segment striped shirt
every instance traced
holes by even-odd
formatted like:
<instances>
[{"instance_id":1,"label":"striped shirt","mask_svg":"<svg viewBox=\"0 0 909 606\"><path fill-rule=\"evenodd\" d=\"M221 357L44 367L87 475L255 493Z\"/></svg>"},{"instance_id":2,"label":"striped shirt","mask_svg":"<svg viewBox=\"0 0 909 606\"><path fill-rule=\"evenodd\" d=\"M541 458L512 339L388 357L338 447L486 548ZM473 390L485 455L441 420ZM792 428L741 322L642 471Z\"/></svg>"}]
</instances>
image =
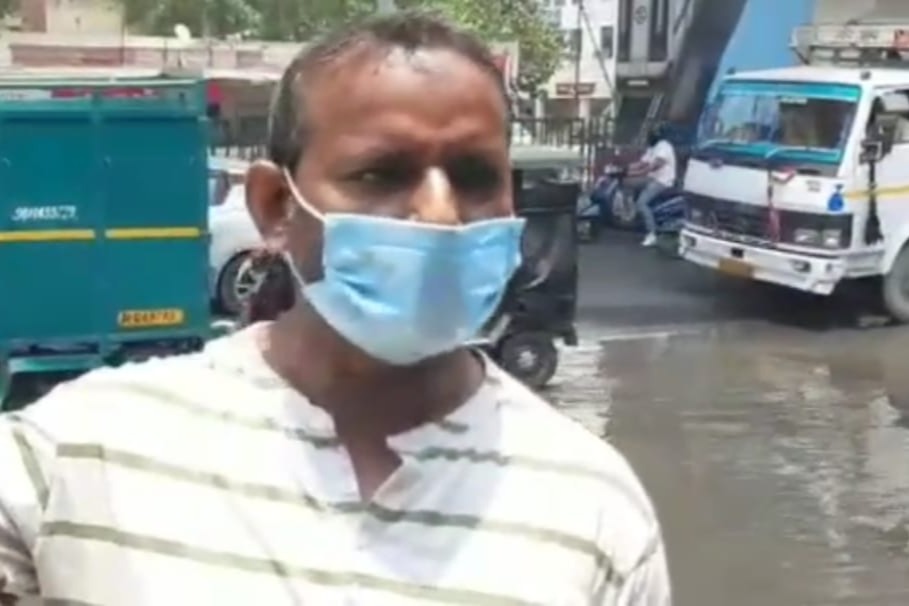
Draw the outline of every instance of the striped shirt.
<instances>
[{"instance_id":1,"label":"striped shirt","mask_svg":"<svg viewBox=\"0 0 909 606\"><path fill-rule=\"evenodd\" d=\"M631 469L615 450L560 414L488 361L486 383L468 402L444 420L388 439L403 463L369 502L361 500L351 461L335 435L330 417L291 389L265 363L249 330L210 343L202 353L94 372L61 387L24 411L0 418L0 591L13 596L40 596L47 605L386 605L449 604L485 606L531 605L667 606L671 600L661 535L651 503Z\"/></svg>"}]
</instances>

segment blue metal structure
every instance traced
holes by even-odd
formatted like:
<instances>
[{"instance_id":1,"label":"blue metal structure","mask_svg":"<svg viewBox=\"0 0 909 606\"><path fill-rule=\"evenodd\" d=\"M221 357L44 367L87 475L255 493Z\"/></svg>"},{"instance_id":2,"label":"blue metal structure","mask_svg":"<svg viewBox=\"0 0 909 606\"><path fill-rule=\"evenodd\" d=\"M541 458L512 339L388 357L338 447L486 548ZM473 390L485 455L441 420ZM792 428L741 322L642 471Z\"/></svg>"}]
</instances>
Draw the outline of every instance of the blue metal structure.
<instances>
[{"instance_id":1,"label":"blue metal structure","mask_svg":"<svg viewBox=\"0 0 909 606\"><path fill-rule=\"evenodd\" d=\"M816 0L748 0L722 56L719 66L710 89L708 99L713 99L723 77L732 70L737 72L784 67L798 64L798 60L790 48L791 34L796 27L810 23L814 15Z\"/></svg>"}]
</instances>

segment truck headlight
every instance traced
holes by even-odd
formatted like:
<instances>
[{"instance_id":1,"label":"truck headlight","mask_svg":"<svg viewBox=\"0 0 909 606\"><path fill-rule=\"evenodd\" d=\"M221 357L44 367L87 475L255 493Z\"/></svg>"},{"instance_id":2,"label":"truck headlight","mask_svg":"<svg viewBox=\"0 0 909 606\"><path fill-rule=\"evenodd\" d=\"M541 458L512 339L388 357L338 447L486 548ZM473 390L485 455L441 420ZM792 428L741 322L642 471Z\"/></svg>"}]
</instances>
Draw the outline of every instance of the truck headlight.
<instances>
[{"instance_id":1,"label":"truck headlight","mask_svg":"<svg viewBox=\"0 0 909 606\"><path fill-rule=\"evenodd\" d=\"M689 207L688 212L688 220L692 223L700 225L704 223L704 213L701 209L697 208L693 208Z\"/></svg>"},{"instance_id":2,"label":"truck headlight","mask_svg":"<svg viewBox=\"0 0 909 606\"><path fill-rule=\"evenodd\" d=\"M824 248L841 248L843 244L843 231L840 229L826 229L821 234L821 243Z\"/></svg>"},{"instance_id":3,"label":"truck headlight","mask_svg":"<svg viewBox=\"0 0 909 606\"><path fill-rule=\"evenodd\" d=\"M811 246L816 246L821 244L821 232L815 229L799 228L794 231L793 238L793 243L798 245Z\"/></svg>"}]
</instances>

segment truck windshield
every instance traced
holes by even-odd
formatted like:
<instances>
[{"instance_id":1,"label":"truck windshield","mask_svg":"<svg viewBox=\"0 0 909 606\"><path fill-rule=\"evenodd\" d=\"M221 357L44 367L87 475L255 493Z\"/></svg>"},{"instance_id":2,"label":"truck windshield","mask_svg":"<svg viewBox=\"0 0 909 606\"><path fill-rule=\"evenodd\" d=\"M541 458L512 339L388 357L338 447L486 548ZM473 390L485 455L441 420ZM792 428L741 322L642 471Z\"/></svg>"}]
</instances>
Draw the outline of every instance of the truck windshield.
<instances>
[{"instance_id":1,"label":"truck windshield","mask_svg":"<svg viewBox=\"0 0 909 606\"><path fill-rule=\"evenodd\" d=\"M726 82L720 90L716 100L705 114L700 125L696 153L704 154L711 150L732 161L735 156L754 157L773 157L806 164L839 166L850 131L861 91L857 86L832 84L733 80Z\"/></svg>"}]
</instances>

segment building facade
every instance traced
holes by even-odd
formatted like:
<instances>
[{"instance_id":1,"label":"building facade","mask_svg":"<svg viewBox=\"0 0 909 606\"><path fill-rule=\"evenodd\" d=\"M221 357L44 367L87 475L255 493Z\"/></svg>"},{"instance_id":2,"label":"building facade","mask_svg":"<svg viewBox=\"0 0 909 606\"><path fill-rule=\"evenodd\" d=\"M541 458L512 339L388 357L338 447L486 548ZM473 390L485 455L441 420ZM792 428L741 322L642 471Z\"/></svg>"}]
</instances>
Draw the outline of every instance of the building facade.
<instances>
[{"instance_id":1,"label":"building facade","mask_svg":"<svg viewBox=\"0 0 909 606\"><path fill-rule=\"evenodd\" d=\"M545 99L541 101L538 111L548 116L567 117L596 117L608 112L614 98L617 34L618 0L542 0L551 21L563 33L565 50L562 62L545 88Z\"/></svg>"},{"instance_id":2,"label":"building facade","mask_svg":"<svg viewBox=\"0 0 909 606\"><path fill-rule=\"evenodd\" d=\"M20 27L21 31L64 35L73 34L116 34L124 29L122 13L115 2L104 0L21 0L21 23Z\"/></svg>"}]
</instances>

